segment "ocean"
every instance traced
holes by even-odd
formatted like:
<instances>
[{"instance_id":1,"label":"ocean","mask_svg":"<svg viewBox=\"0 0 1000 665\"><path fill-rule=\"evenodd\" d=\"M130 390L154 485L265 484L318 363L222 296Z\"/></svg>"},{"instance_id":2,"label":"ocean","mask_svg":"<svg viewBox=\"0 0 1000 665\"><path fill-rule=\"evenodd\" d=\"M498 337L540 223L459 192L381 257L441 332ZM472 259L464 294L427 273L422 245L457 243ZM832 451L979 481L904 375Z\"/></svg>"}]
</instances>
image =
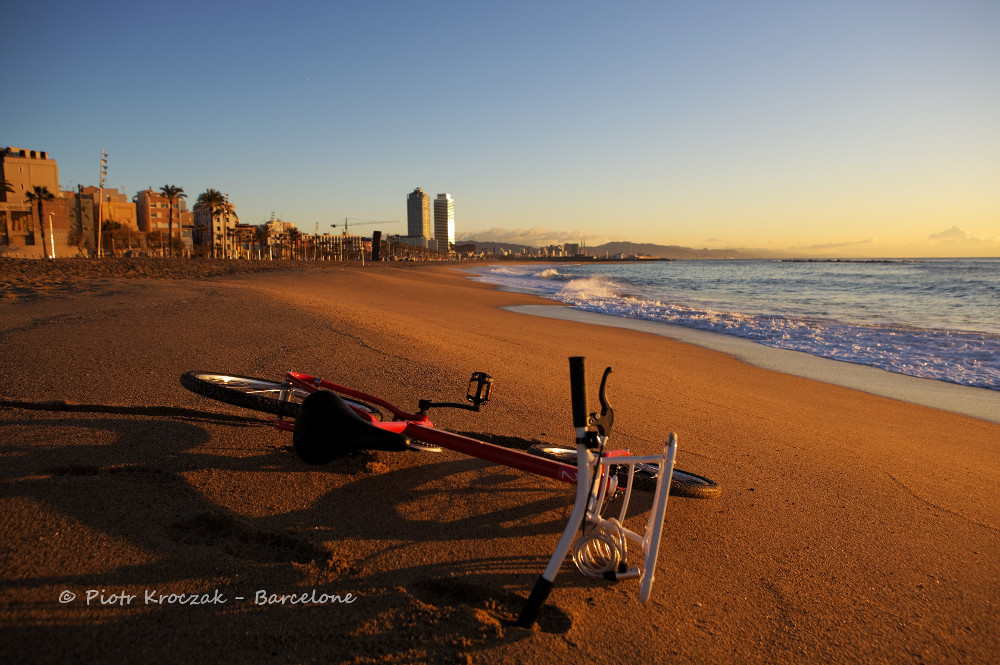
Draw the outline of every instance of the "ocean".
<instances>
[{"instance_id":1,"label":"ocean","mask_svg":"<svg viewBox=\"0 0 1000 665\"><path fill-rule=\"evenodd\" d=\"M501 264L475 269L473 278L509 289L540 295L581 310L688 327L745 338L767 346L802 351L816 356L877 367L895 373L1000 391L1000 258L978 259L928 259L864 261L695 260L604 263Z\"/></svg>"}]
</instances>

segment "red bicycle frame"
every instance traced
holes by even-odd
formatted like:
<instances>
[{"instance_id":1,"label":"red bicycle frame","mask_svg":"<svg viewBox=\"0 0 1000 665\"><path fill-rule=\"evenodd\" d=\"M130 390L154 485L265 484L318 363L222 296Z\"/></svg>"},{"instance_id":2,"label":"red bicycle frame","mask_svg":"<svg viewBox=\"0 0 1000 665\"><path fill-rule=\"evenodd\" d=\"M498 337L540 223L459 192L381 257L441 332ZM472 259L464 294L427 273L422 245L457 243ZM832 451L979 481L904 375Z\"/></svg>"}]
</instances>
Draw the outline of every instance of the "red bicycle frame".
<instances>
[{"instance_id":1,"label":"red bicycle frame","mask_svg":"<svg viewBox=\"0 0 1000 665\"><path fill-rule=\"evenodd\" d=\"M413 439L452 450L460 453L534 474L571 484L577 484L577 467L572 465L514 450L443 430L436 429L427 415L420 413L410 413L378 397L307 374L289 371L285 377L291 385L309 393L322 389L329 390L343 396L350 397L382 407L393 415L393 421L374 420L369 414L361 410L355 411L375 427L407 435ZM292 421L279 421L275 424L282 429L289 430L293 428Z\"/></svg>"}]
</instances>

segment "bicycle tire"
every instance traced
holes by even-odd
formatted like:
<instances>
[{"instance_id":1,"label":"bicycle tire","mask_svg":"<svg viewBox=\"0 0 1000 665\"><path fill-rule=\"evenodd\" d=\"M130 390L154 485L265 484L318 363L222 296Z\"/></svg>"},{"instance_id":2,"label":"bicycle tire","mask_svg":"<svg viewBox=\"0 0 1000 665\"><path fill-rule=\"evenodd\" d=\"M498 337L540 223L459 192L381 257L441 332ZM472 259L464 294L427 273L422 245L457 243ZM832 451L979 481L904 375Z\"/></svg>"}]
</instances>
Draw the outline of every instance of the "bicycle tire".
<instances>
[{"instance_id":1,"label":"bicycle tire","mask_svg":"<svg viewBox=\"0 0 1000 665\"><path fill-rule=\"evenodd\" d=\"M719 484L706 477L679 469L675 467L670 483L670 495L689 498L714 499L721 496L722 490ZM570 464L576 465L576 450L544 444L534 444L526 450L530 454ZM643 491L654 492L656 488L656 465L641 464L636 466L633 480L633 489ZM620 487L624 487L628 479L628 469L622 469L618 471Z\"/></svg>"},{"instance_id":2,"label":"bicycle tire","mask_svg":"<svg viewBox=\"0 0 1000 665\"><path fill-rule=\"evenodd\" d=\"M187 389L202 396L236 406L280 416L294 418L297 414L299 403L309 394L299 388L288 386L284 383L261 378L202 371L190 371L181 375L180 382ZM366 412L375 420L382 420L382 414L376 407L352 398L343 398L354 409ZM287 400L279 400L279 395L285 390L289 391Z\"/></svg>"}]
</instances>

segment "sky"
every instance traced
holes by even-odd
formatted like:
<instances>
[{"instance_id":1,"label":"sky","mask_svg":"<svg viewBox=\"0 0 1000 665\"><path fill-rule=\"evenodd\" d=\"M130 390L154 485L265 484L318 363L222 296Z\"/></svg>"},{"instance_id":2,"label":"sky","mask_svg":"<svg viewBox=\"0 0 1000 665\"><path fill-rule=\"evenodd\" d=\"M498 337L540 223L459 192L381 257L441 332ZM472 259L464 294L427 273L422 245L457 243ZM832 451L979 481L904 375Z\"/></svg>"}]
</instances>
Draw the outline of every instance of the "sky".
<instances>
[{"instance_id":1,"label":"sky","mask_svg":"<svg viewBox=\"0 0 1000 665\"><path fill-rule=\"evenodd\" d=\"M426 2L142 2L36 1L8 4L3 11L1 145L46 151L58 162L61 188L97 184L101 149L109 153L108 184L129 193L170 184L185 188L189 205L208 187L227 193L243 223L260 224L274 215L307 232L325 232L346 218L381 221L383 233L406 233L406 195L416 187L454 197L457 238L541 244L619 240L711 248L759 248L809 256L1000 256L1000 3L995 0L737 0Z\"/></svg>"}]
</instances>

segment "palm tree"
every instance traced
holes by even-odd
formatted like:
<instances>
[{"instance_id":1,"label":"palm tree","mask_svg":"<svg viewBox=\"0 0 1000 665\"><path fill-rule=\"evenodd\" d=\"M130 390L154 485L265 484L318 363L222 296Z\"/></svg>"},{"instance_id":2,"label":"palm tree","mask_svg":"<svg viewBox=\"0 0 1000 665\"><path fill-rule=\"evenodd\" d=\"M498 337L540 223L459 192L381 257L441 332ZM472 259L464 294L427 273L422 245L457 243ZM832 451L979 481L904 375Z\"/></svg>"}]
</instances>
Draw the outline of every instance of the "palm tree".
<instances>
[{"instance_id":1,"label":"palm tree","mask_svg":"<svg viewBox=\"0 0 1000 665\"><path fill-rule=\"evenodd\" d=\"M106 220L101 226L103 237L108 240L108 245L110 248L111 256L115 257L115 238L120 236L123 229L122 225L118 222L110 220Z\"/></svg>"},{"instance_id":2,"label":"palm tree","mask_svg":"<svg viewBox=\"0 0 1000 665\"><path fill-rule=\"evenodd\" d=\"M48 190L46 186L34 186L32 191L26 193L27 198L26 201L32 202L37 204L38 214L38 225L41 232L43 251L46 257L49 258L45 243L45 237L43 221L43 202L52 200L56 197Z\"/></svg>"},{"instance_id":3,"label":"palm tree","mask_svg":"<svg viewBox=\"0 0 1000 665\"><path fill-rule=\"evenodd\" d=\"M288 229L288 235L292 248L292 259L296 259L296 251L298 247L301 237L301 232L297 229L293 227Z\"/></svg>"},{"instance_id":4,"label":"palm tree","mask_svg":"<svg viewBox=\"0 0 1000 665\"><path fill-rule=\"evenodd\" d=\"M169 255L171 258L173 253L172 230L174 209L175 201L180 198L186 198L183 188L177 187L173 185L165 185L160 188L160 193L168 199L170 208L169 211L168 230L169 246ZM180 229L179 235L182 241L182 229Z\"/></svg>"},{"instance_id":5,"label":"palm tree","mask_svg":"<svg viewBox=\"0 0 1000 665\"><path fill-rule=\"evenodd\" d=\"M257 225L254 231L256 240L259 247L259 258L263 259L263 252L265 247L268 243L269 237L268 230L265 225Z\"/></svg>"},{"instance_id":6,"label":"palm tree","mask_svg":"<svg viewBox=\"0 0 1000 665\"><path fill-rule=\"evenodd\" d=\"M208 210L211 216L211 220L209 225L210 231L210 245L214 258L215 252L214 222L216 217L221 211L222 206L226 203L225 196L217 190L210 188L198 196L194 208Z\"/></svg>"}]
</instances>

